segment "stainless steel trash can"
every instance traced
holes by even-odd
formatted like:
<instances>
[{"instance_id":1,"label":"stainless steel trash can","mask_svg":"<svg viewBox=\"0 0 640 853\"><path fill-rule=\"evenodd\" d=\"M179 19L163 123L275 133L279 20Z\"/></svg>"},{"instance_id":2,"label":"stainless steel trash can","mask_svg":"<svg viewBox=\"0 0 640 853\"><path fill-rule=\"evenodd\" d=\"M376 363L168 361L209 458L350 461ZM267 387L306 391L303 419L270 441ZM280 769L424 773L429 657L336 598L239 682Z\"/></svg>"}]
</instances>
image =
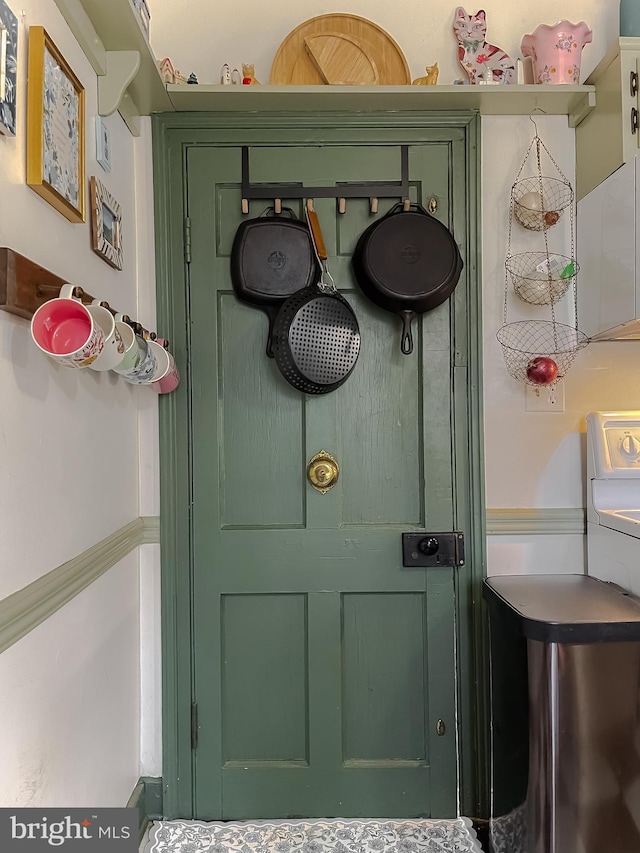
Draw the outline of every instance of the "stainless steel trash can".
<instances>
[{"instance_id":1,"label":"stainless steel trash can","mask_svg":"<svg viewBox=\"0 0 640 853\"><path fill-rule=\"evenodd\" d=\"M582 575L501 576L485 580L483 592L489 611L491 670L492 760L492 807L490 834L492 853L640 853L640 601L617 586Z\"/></svg>"}]
</instances>

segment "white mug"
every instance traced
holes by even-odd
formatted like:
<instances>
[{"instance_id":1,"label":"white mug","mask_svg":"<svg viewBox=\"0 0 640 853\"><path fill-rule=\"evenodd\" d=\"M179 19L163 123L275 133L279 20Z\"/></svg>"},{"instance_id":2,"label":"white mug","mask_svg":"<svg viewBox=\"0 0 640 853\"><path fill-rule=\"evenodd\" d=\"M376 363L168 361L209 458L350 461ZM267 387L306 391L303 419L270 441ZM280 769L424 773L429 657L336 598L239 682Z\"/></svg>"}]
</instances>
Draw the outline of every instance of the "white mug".
<instances>
[{"instance_id":1,"label":"white mug","mask_svg":"<svg viewBox=\"0 0 640 853\"><path fill-rule=\"evenodd\" d=\"M116 368L125 356L125 347L120 332L116 326L115 319L109 310L101 304L100 300L94 299L88 308L96 324L100 326L104 333L105 341L103 350L95 361L89 365L91 369L101 372Z\"/></svg>"},{"instance_id":2,"label":"white mug","mask_svg":"<svg viewBox=\"0 0 640 853\"><path fill-rule=\"evenodd\" d=\"M128 374L136 370L141 360L141 353L136 338L136 336L131 326L123 320L123 314L116 314L115 319L116 326L121 336L124 347L124 354L122 360L112 369L116 373L122 375Z\"/></svg>"}]
</instances>

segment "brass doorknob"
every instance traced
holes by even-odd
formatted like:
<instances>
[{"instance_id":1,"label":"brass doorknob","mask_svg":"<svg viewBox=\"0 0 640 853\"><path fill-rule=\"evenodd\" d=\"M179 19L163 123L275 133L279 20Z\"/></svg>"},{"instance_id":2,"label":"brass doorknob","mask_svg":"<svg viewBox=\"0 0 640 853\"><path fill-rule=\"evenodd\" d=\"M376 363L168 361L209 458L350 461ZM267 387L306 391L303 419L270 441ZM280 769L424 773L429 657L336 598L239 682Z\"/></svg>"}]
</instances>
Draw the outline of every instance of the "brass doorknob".
<instances>
[{"instance_id":1,"label":"brass doorknob","mask_svg":"<svg viewBox=\"0 0 640 853\"><path fill-rule=\"evenodd\" d=\"M336 459L326 451L322 450L311 459L308 464L307 473L308 479L314 489L324 494L332 488L336 483L339 477L339 466Z\"/></svg>"}]
</instances>

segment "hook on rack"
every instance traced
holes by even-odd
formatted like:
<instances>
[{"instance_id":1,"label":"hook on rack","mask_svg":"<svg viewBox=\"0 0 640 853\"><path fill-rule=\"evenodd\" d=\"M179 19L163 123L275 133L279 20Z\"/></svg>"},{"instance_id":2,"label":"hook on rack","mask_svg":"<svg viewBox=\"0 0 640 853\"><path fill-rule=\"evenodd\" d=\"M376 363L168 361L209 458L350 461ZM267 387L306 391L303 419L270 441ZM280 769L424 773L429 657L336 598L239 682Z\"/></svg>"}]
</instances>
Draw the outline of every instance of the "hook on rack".
<instances>
[{"instance_id":1,"label":"hook on rack","mask_svg":"<svg viewBox=\"0 0 640 853\"><path fill-rule=\"evenodd\" d=\"M534 125L536 136L539 136L537 125L533 118L533 114L537 112L542 113L546 115L547 111L542 108L536 106L532 110L529 115L529 119L532 123Z\"/></svg>"}]
</instances>

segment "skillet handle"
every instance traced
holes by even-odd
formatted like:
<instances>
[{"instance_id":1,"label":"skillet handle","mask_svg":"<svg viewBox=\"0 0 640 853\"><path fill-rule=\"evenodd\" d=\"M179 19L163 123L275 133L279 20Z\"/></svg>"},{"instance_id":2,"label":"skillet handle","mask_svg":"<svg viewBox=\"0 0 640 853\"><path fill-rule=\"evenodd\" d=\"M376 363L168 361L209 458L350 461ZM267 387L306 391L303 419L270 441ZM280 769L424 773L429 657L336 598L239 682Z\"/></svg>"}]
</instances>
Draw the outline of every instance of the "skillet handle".
<instances>
[{"instance_id":1,"label":"skillet handle","mask_svg":"<svg viewBox=\"0 0 640 853\"><path fill-rule=\"evenodd\" d=\"M264 217L268 217L272 216L277 217L285 213L292 218L290 219L296 220L297 218L293 210L288 207L282 206L280 214L276 213L275 207L268 207L261 213L259 218Z\"/></svg>"},{"instance_id":2,"label":"skillet handle","mask_svg":"<svg viewBox=\"0 0 640 853\"><path fill-rule=\"evenodd\" d=\"M421 213L427 216L432 216L420 203L416 202L411 202L408 210ZM403 202L398 202L389 210L385 216L390 216L400 212L404 211Z\"/></svg>"},{"instance_id":3,"label":"skillet handle","mask_svg":"<svg viewBox=\"0 0 640 853\"><path fill-rule=\"evenodd\" d=\"M315 210L311 210L307 207L305 211L313 242L318 257L321 263L322 262L326 261L328 256L317 213Z\"/></svg>"},{"instance_id":4,"label":"skillet handle","mask_svg":"<svg viewBox=\"0 0 640 853\"><path fill-rule=\"evenodd\" d=\"M410 355L413 351L413 341L411 324L413 319L416 315L414 311L407 310L399 312L403 325L401 340L401 350L404 355Z\"/></svg>"}]
</instances>

